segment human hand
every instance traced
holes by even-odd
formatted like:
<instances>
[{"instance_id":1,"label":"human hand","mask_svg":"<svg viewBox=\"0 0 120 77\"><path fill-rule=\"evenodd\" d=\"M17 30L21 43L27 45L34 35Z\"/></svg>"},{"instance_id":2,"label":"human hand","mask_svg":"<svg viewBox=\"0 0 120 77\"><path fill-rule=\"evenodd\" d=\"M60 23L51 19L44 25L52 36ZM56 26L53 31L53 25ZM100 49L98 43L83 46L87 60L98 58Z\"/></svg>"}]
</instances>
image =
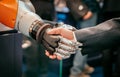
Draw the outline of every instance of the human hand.
<instances>
[{"instance_id":1,"label":"human hand","mask_svg":"<svg viewBox=\"0 0 120 77\"><path fill-rule=\"evenodd\" d=\"M47 32L48 34L53 35L59 35L63 37L69 39L67 40L72 40L76 41L76 38L74 36L74 32L70 30L64 28L58 27L59 28L54 28Z\"/></svg>"}]
</instances>

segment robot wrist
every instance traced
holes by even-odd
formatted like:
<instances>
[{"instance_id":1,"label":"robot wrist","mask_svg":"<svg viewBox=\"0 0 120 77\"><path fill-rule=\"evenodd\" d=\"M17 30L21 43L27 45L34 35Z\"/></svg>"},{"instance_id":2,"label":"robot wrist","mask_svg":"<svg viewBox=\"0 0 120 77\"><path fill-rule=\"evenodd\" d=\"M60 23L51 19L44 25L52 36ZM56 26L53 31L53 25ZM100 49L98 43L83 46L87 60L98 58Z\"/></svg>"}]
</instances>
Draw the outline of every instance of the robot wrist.
<instances>
[{"instance_id":1,"label":"robot wrist","mask_svg":"<svg viewBox=\"0 0 120 77\"><path fill-rule=\"evenodd\" d=\"M38 41L39 40L40 41L41 40L44 33L45 33L46 29L50 28L50 24L44 23L39 21L35 21L32 25L29 30L29 35L34 39Z\"/></svg>"},{"instance_id":2,"label":"robot wrist","mask_svg":"<svg viewBox=\"0 0 120 77\"><path fill-rule=\"evenodd\" d=\"M36 35L38 31L43 24L44 23L36 20L34 23L33 22L31 27L30 25L29 34L32 38L36 40Z\"/></svg>"}]
</instances>

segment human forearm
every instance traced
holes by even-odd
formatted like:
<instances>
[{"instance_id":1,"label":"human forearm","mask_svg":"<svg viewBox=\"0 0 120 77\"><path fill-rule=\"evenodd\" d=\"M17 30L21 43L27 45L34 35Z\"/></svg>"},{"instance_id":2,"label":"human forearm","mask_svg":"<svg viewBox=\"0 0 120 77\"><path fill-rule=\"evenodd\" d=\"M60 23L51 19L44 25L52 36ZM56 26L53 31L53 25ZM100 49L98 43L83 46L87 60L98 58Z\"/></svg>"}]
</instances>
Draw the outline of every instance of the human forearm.
<instances>
[{"instance_id":1,"label":"human forearm","mask_svg":"<svg viewBox=\"0 0 120 77\"><path fill-rule=\"evenodd\" d=\"M102 23L98 25L95 27L87 28L76 31L75 32L75 33L77 40L83 43L82 52L84 54L86 54L99 51L109 48L113 47L119 44L120 44L119 39L120 41L120 31L119 20L118 22L119 18L117 19L113 19Z\"/></svg>"}]
</instances>

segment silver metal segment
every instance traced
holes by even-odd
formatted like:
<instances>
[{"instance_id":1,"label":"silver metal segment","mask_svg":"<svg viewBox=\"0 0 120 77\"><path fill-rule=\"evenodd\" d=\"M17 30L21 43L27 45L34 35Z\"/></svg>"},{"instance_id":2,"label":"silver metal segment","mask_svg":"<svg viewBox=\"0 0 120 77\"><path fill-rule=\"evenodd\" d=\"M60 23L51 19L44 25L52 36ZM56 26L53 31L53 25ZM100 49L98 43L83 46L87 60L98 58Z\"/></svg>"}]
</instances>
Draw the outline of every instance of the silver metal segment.
<instances>
[{"instance_id":1,"label":"silver metal segment","mask_svg":"<svg viewBox=\"0 0 120 77\"><path fill-rule=\"evenodd\" d=\"M69 52L59 48L56 48L56 52L60 53L61 54L67 56L71 54Z\"/></svg>"},{"instance_id":2,"label":"silver metal segment","mask_svg":"<svg viewBox=\"0 0 120 77\"><path fill-rule=\"evenodd\" d=\"M72 41L67 39L60 36L59 35L60 41L60 42L70 46L76 46L77 42L76 44L76 41Z\"/></svg>"},{"instance_id":3,"label":"silver metal segment","mask_svg":"<svg viewBox=\"0 0 120 77\"><path fill-rule=\"evenodd\" d=\"M63 59L66 59L70 57L70 54L65 54L61 52L66 52L61 49L56 49L57 52L53 53L58 56L59 56Z\"/></svg>"},{"instance_id":4,"label":"silver metal segment","mask_svg":"<svg viewBox=\"0 0 120 77\"><path fill-rule=\"evenodd\" d=\"M80 43L76 41L72 41L67 39L60 36L59 35L60 39L60 43L59 41L58 46L56 49L55 53L53 54L57 54L56 55L61 57L63 59L69 58L71 54L75 54L77 50L82 50L80 49L79 49L79 45L82 45Z\"/></svg>"},{"instance_id":5,"label":"silver metal segment","mask_svg":"<svg viewBox=\"0 0 120 77\"><path fill-rule=\"evenodd\" d=\"M61 22L57 23L58 24L54 27L59 27L71 30L76 30L76 28L70 25L66 24L62 23L64 22Z\"/></svg>"},{"instance_id":6,"label":"silver metal segment","mask_svg":"<svg viewBox=\"0 0 120 77\"><path fill-rule=\"evenodd\" d=\"M75 49L76 51L75 47L71 47L66 45L62 43L57 44L60 45L58 47L66 51L67 51L72 54L73 53L75 53Z\"/></svg>"}]
</instances>

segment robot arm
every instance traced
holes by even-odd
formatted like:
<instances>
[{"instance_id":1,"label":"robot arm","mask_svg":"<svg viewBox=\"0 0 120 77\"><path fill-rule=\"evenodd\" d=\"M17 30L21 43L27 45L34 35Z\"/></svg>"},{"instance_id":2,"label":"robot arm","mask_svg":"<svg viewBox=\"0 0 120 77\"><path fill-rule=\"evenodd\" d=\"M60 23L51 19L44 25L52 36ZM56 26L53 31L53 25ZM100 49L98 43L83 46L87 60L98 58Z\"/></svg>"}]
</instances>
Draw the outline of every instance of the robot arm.
<instances>
[{"instance_id":1,"label":"robot arm","mask_svg":"<svg viewBox=\"0 0 120 77\"><path fill-rule=\"evenodd\" d=\"M43 21L38 15L33 12L35 11L32 11L30 7L23 1L19 1L18 11L16 20L15 29L16 29L21 32L27 36L31 36L32 38L36 39L35 34L36 33L32 34L32 33L33 29L32 31L33 27L35 27L39 26L39 27L43 26Z\"/></svg>"},{"instance_id":2,"label":"robot arm","mask_svg":"<svg viewBox=\"0 0 120 77\"><path fill-rule=\"evenodd\" d=\"M18 0L20 1L14 0L0 0L0 10L1 8L0 17L0 22L8 27L13 28L11 29L15 29L19 31L23 34L27 36L31 37L44 45L45 48L49 51L50 51L50 54L53 54L56 50L57 46L58 47L58 42L63 38L61 38L58 36L48 35L46 31L47 31L51 28L54 27L48 22L46 22L41 19L36 13L35 15L35 10L30 1L28 0ZM61 56L66 57L70 54L69 52L65 54L63 54L64 52L66 50L62 50L58 48L57 53L58 56L58 54L62 54ZM60 48L62 48L61 46ZM64 55L66 56L63 56Z\"/></svg>"},{"instance_id":3,"label":"robot arm","mask_svg":"<svg viewBox=\"0 0 120 77\"><path fill-rule=\"evenodd\" d=\"M17 12L18 6L18 2L19 1L15 0L10 1L12 0L0 0L0 11L1 9L0 14L0 22L5 25L9 27L14 28L16 20Z\"/></svg>"},{"instance_id":4,"label":"robot arm","mask_svg":"<svg viewBox=\"0 0 120 77\"><path fill-rule=\"evenodd\" d=\"M35 10L30 1L28 0L11 0L13 1L9 0L1 0L0 3L0 10L1 8L0 17L0 22L6 26L10 27L11 28L15 29L19 31L25 35L31 37L35 39L37 39L37 37L41 34L37 34L37 33L39 29L39 33L42 33L40 32L45 30L42 30L47 28L45 27L50 27L50 25L43 22L43 21L36 13L35 15Z\"/></svg>"},{"instance_id":5,"label":"robot arm","mask_svg":"<svg viewBox=\"0 0 120 77\"><path fill-rule=\"evenodd\" d=\"M53 47L57 45L57 43L55 41L59 40L58 37L54 37L54 38L49 35L47 35L46 31L47 29L53 27L49 24L48 23L44 23L44 21L36 14L35 13L34 7L32 5L29 0L18 0L20 1L14 0L0 0L0 10L1 8L0 17L0 23L4 24L4 25L13 29L15 29L19 31L23 34L27 36L31 37L38 41L40 41L42 44L44 40L44 43L48 44L49 49L48 47L47 49L51 51L51 49L50 47L51 45L53 50L52 51L54 51L54 49Z\"/></svg>"}]
</instances>

